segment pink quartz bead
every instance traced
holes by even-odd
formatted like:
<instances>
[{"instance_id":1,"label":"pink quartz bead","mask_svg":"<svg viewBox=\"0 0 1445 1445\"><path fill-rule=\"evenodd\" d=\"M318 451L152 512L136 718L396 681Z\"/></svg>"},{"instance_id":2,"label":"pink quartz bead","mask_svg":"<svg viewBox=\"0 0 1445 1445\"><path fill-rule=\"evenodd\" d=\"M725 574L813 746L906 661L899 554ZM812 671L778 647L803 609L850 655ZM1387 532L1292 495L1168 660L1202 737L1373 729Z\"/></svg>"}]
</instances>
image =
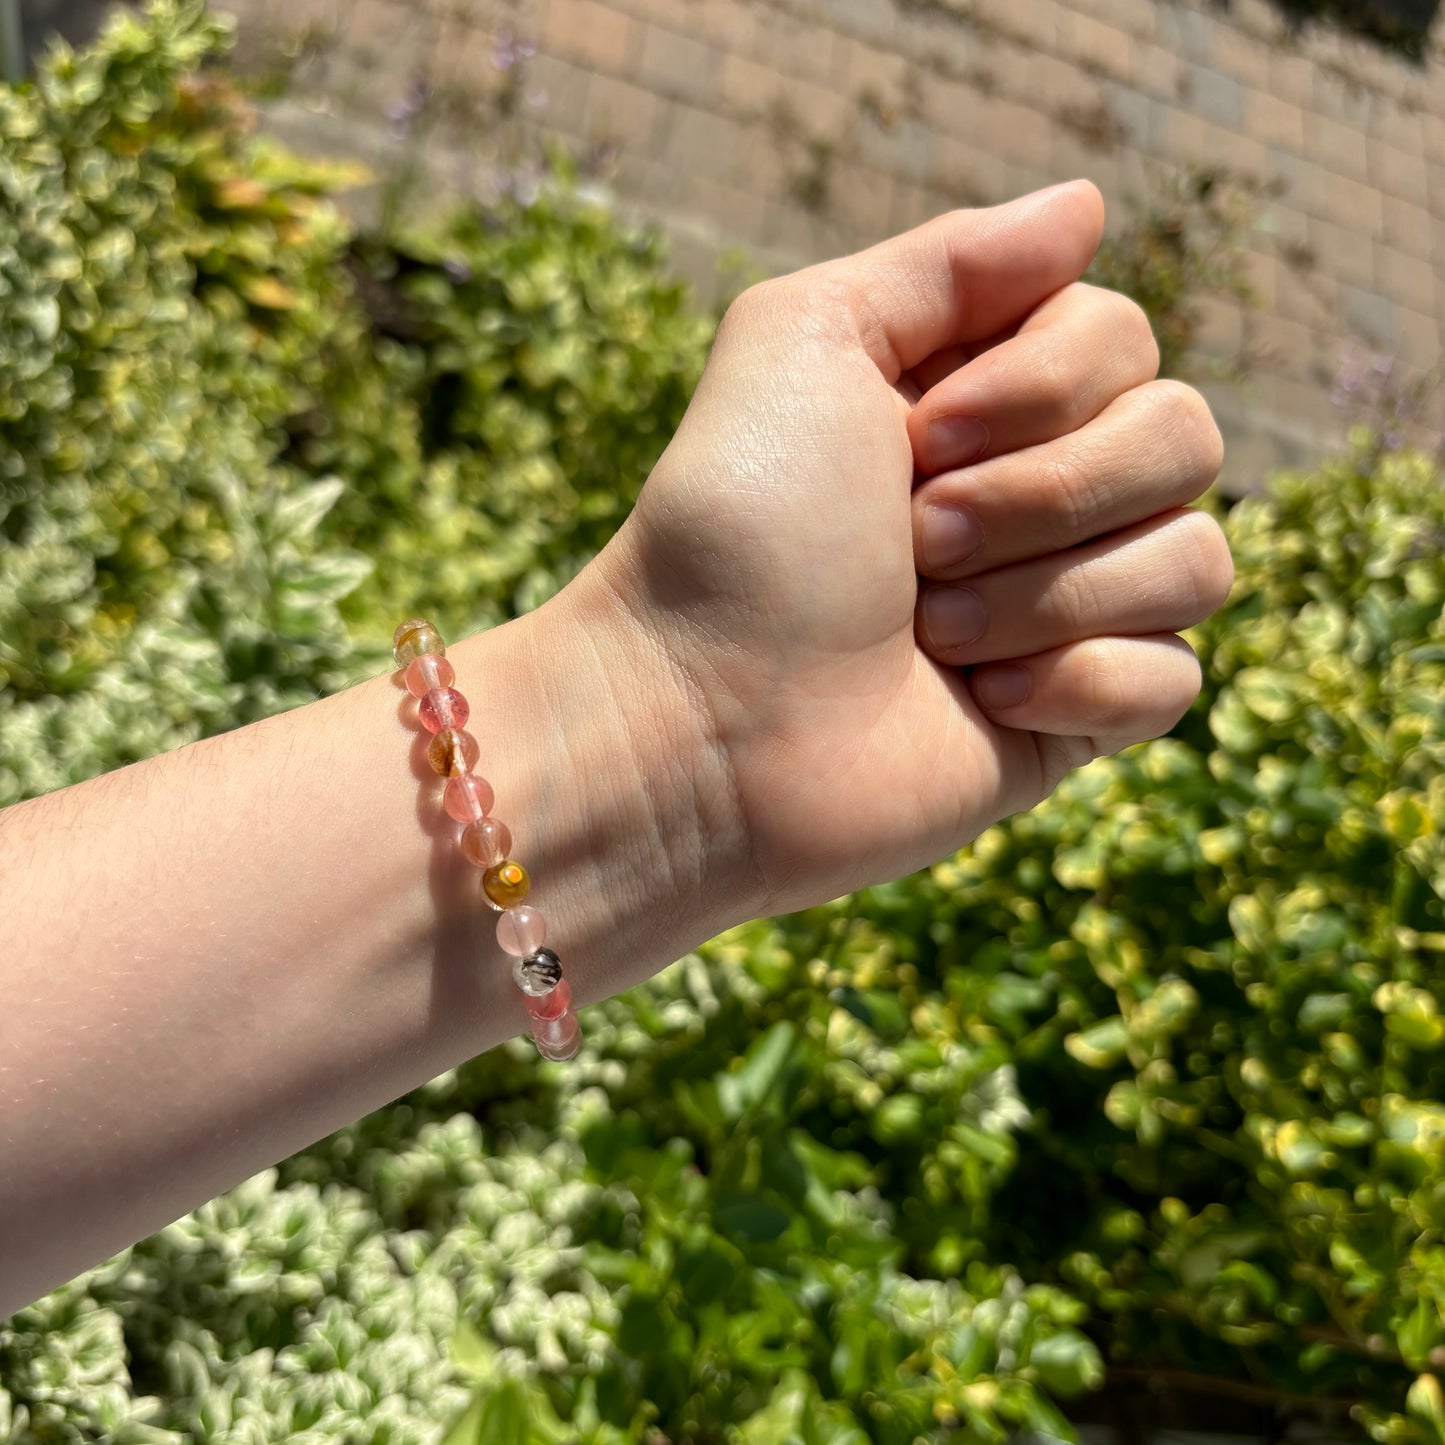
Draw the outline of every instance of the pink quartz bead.
<instances>
[{"instance_id":1,"label":"pink quartz bead","mask_svg":"<svg viewBox=\"0 0 1445 1445\"><path fill-rule=\"evenodd\" d=\"M423 654L414 658L407 666L405 674L406 685L413 696L421 698L432 690L450 687L455 677L453 665L443 656L436 654Z\"/></svg>"},{"instance_id":2,"label":"pink quartz bead","mask_svg":"<svg viewBox=\"0 0 1445 1445\"><path fill-rule=\"evenodd\" d=\"M429 732L438 733L445 729L459 729L465 726L469 716L469 705L461 693L450 687L439 687L427 692L420 700L418 712L421 722Z\"/></svg>"},{"instance_id":3,"label":"pink quartz bead","mask_svg":"<svg viewBox=\"0 0 1445 1445\"><path fill-rule=\"evenodd\" d=\"M570 986L564 978L548 994L539 997L523 995L523 1002L529 1014L534 1020L547 1021L557 1019L571 1008L572 996Z\"/></svg>"},{"instance_id":4,"label":"pink quartz bead","mask_svg":"<svg viewBox=\"0 0 1445 1445\"><path fill-rule=\"evenodd\" d=\"M459 841L461 850L468 861L481 868L490 868L506 859L512 843L510 832L505 823L489 816L469 823L461 833Z\"/></svg>"},{"instance_id":5,"label":"pink quartz bead","mask_svg":"<svg viewBox=\"0 0 1445 1445\"><path fill-rule=\"evenodd\" d=\"M486 817L495 801L494 790L487 780L471 772L466 772L447 779L443 799L445 810L454 820L464 823L476 822Z\"/></svg>"},{"instance_id":6,"label":"pink quartz bead","mask_svg":"<svg viewBox=\"0 0 1445 1445\"><path fill-rule=\"evenodd\" d=\"M515 957L524 957L543 945L546 937L545 921L539 911L530 905L523 904L504 910L497 924L497 941L504 951Z\"/></svg>"},{"instance_id":7,"label":"pink quartz bead","mask_svg":"<svg viewBox=\"0 0 1445 1445\"><path fill-rule=\"evenodd\" d=\"M538 1020L533 1023L532 1035L539 1053L548 1060L565 1061L574 1057L580 1049L581 1038L580 1023L575 1013L569 1010L554 1020Z\"/></svg>"}]
</instances>

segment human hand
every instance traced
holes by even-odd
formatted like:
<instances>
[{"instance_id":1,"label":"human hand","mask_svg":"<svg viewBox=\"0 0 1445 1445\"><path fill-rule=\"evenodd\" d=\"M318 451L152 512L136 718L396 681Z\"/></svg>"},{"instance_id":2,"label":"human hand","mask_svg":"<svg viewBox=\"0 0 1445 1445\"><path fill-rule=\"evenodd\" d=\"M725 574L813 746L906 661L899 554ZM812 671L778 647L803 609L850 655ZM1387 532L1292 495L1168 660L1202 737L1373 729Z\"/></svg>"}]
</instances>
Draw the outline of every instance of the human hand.
<instances>
[{"instance_id":1,"label":"human hand","mask_svg":"<svg viewBox=\"0 0 1445 1445\"><path fill-rule=\"evenodd\" d=\"M1071 767L1170 730L1198 693L1199 666L1177 630L1201 621L1228 596L1233 568L1222 532L1206 513L1184 509L1218 474L1223 444L1203 397L1185 385L1155 379L1159 355L1143 311L1125 297L1078 281L1102 238L1103 200L1091 182L1071 182L995 208L951 212L879 246L751 288L728 310L694 400L625 525L573 586L605 589L685 701L701 751L684 761L699 795L701 873L737 891L742 912L788 912L925 866L1048 795ZM984 422L988 439L972 467L933 424L966 415ZM970 509L977 548L952 560L968 526Z\"/></svg>"}]
</instances>

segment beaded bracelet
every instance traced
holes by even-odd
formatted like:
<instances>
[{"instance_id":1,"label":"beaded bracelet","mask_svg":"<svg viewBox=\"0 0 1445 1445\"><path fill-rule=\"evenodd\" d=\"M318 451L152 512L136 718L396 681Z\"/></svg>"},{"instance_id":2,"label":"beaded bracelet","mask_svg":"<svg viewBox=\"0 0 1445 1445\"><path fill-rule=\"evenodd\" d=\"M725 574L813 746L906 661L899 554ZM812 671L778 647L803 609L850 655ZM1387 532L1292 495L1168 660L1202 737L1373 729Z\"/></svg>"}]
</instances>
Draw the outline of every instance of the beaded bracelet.
<instances>
[{"instance_id":1,"label":"beaded bracelet","mask_svg":"<svg viewBox=\"0 0 1445 1445\"><path fill-rule=\"evenodd\" d=\"M455 676L439 632L425 619L407 619L395 630L393 654L398 667L405 670L405 686L418 700L418 717L432 736L426 756L433 771L444 778L443 806L450 817L463 825L457 840L466 859L482 870L482 896L500 915L496 931L498 943L513 959L513 976L531 1020L531 1034L542 1057L559 1061L574 1058L581 1045L580 1027L557 953L543 945L547 934L541 913L525 901L531 884L526 868L508 856L512 841L508 826L489 814L495 799L492 785L473 771L479 755L478 743L464 728L471 710L464 696L452 686Z\"/></svg>"}]
</instances>

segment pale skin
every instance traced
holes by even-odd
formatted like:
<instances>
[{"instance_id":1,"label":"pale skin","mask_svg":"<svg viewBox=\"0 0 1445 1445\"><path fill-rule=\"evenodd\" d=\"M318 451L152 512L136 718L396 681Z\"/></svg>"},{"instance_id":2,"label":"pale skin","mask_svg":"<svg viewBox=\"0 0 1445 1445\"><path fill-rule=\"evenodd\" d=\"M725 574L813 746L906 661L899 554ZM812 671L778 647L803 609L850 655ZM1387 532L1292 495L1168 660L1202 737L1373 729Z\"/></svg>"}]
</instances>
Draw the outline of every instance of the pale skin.
<instances>
[{"instance_id":1,"label":"pale skin","mask_svg":"<svg viewBox=\"0 0 1445 1445\"><path fill-rule=\"evenodd\" d=\"M752 288L728 311L694 400L625 525L580 576L535 613L449 647L489 778L581 1007L641 981L730 924L815 903L925 867L1049 794L1069 768L1170 730L1198 692L1199 665L1178 634L1220 606L1233 580L1227 544L1213 520L1188 506L1217 475L1223 447L1205 402L1190 387L1156 380L1158 353L1142 312L1126 299L1078 281L1102 236L1103 198L1080 180L992 208L951 212L877 247ZM509 969L424 759L413 699L387 674L300 709L0 811L0 997L0 1318L255 1172L526 1028ZM988 429L977 459L949 452L929 424L971 415ZM930 630L962 587L974 592L972 641ZM973 554L946 561L940 521L972 510ZM990 699L990 679L1019 666L1028 692L1006 706Z\"/></svg>"}]
</instances>

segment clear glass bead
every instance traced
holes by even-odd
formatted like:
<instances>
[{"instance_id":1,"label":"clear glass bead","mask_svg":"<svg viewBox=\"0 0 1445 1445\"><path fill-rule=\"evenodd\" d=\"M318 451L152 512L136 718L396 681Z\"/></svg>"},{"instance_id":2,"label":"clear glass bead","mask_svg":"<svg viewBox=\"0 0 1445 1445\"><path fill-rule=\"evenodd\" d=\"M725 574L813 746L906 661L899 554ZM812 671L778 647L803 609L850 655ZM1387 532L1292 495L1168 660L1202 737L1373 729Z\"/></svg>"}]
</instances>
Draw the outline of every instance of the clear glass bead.
<instances>
[{"instance_id":1,"label":"clear glass bead","mask_svg":"<svg viewBox=\"0 0 1445 1445\"><path fill-rule=\"evenodd\" d=\"M576 1056L580 1048L581 1040L580 1023L575 1013L570 1010L554 1020L535 1020L532 1027L532 1035L539 1054L550 1061L566 1061Z\"/></svg>"},{"instance_id":2,"label":"clear glass bead","mask_svg":"<svg viewBox=\"0 0 1445 1445\"><path fill-rule=\"evenodd\" d=\"M513 965L513 977L517 987L523 994L533 998L542 997L552 992L563 981L563 971L559 956L551 948L539 947L524 957L515 958Z\"/></svg>"}]
</instances>

